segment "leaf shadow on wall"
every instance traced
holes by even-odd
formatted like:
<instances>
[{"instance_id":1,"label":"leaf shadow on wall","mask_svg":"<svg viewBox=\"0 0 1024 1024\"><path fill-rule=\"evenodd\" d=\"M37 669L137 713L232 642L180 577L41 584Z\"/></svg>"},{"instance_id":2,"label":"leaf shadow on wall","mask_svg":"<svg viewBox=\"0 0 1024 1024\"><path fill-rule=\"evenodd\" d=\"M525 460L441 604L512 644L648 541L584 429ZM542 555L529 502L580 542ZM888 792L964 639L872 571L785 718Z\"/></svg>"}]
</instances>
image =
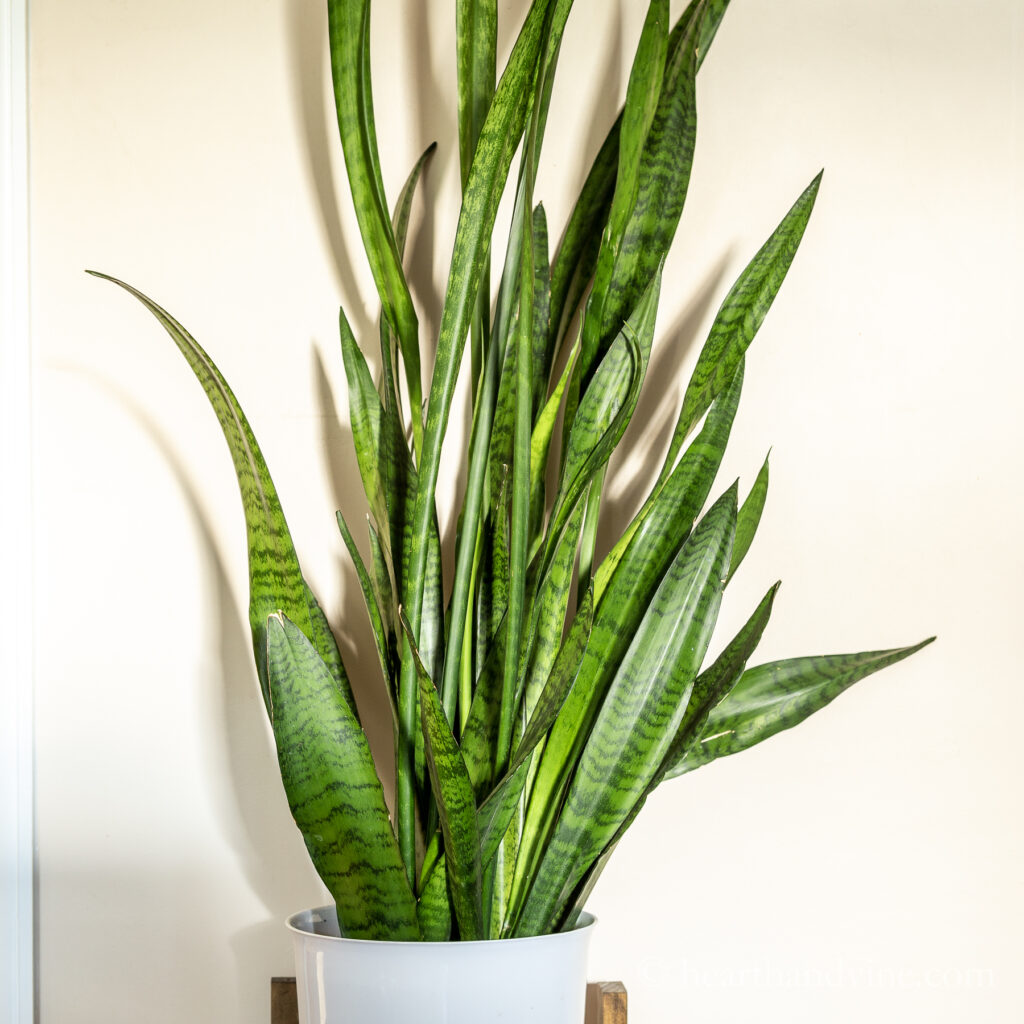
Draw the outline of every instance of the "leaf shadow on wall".
<instances>
[{"instance_id":1,"label":"leaf shadow on wall","mask_svg":"<svg viewBox=\"0 0 1024 1024\"><path fill-rule=\"evenodd\" d=\"M268 913L265 920L235 932L230 940L236 964L239 1005L252 998L254 965L265 963L268 949L280 948L283 962L287 963L287 943L282 923L289 915L319 900L324 891L306 855L300 836L290 815L278 772L277 756L254 668L247 614L237 605L217 542L209 524L209 516L185 464L149 412L131 396L112 383L95 379L141 426L167 464L192 515L200 543L199 555L208 572L209 593L197 603L215 614L205 620L206 644L220 665L208 675L222 685L210 691L204 741L210 795L221 831L234 851L243 876Z\"/></svg>"},{"instance_id":2,"label":"leaf shadow on wall","mask_svg":"<svg viewBox=\"0 0 1024 1024\"><path fill-rule=\"evenodd\" d=\"M661 468L678 417L684 384L679 372L691 353L699 348L698 331L708 318L730 262L731 253L727 250L718 259L706 275L690 301L676 317L669 329L656 333L651 359L635 413L613 457L609 470L610 490L604 504L599 526L597 547L600 558L623 533L649 493ZM662 382L671 382L671 386L661 387Z\"/></svg>"},{"instance_id":3,"label":"leaf shadow on wall","mask_svg":"<svg viewBox=\"0 0 1024 1024\"><path fill-rule=\"evenodd\" d=\"M319 219L337 282L343 295L350 298L358 297L359 291L350 258L351 253L359 250L358 239L346 237L339 208L334 169L334 153L341 159L340 144L337 140L334 117L328 111L325 89L328 62L326 13L322 0L297 0L287 5L287 46L295 91L294 106L301 129L306 166L320 212ZM362 307L349 301L352 310L347 310L357 337L364 336L372 326Z\"/></svg>"},{"instance_id":4,"label":"leaf shadow on wall","mask_svg":"<svg viewBox=\"0 0 1024 1024\"><path fill-rule=\"evenodd\" d=\"M328 610L328 617L335 631L363 725L389 805L393 797L394 777L392 723L386 688L376 654L374 638L354 568L346 551L338 564L342 581L340 610ZM336 509L341 512L355 539L365 563L369 562L369 540L366 527L368 508L356 462L351 428L339 417L329 379L319 350L314 347L313 374L322 432L322 451L331 492Z\"/></svg>"}]
</instances>

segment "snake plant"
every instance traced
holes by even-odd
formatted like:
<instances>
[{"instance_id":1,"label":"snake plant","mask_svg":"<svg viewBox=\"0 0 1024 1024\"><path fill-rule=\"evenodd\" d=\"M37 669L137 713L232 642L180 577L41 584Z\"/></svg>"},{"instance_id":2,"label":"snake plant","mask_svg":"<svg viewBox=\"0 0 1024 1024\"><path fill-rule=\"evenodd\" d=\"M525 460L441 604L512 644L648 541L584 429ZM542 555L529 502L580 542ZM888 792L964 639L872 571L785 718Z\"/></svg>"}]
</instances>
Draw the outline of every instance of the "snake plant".
<instances>
[{"instance_id":1,"label":"snake plant","mask_svg":"<svg viewBox=\"0 0 1024 1024\"><path fill-rule=\"evenodd\" d=\"M923 646L747 665L771 615L776 583L710 665L705 663L720 603L755 535L768 489L767 460L741 504L736 483L710 499L741 394L745 355L787 274L815 203L822 175L813 178L727 293L695 365L659 476L623 534L607 553L595 544L609 460L634 413L649 363L664 265L686 198L696 138L695 82L729 0L694 0L672 26L668 0L650 0L620 112L593 163L552 258L546 216L534 193L559 49L572 0L533 0L500 78L496 75L496 0L457 0L458 141L463 195L430 380L423 382L422 334L402 262L411 206L431 145L391 205L383 186L370 84L370 0L328 0L330 50L339 129L355 213L380 302L379 373L375 376L342 311L339 331L357 461L370 512L367 560L340 513L337 520L361 588L393 714L396 787L390 816L332 629L303 576L271 477L242 408L207 353L171 315L130 285L117 281L153 313L183 353L210 399L231 450L247 520L253 650L289 805L347 936L412 940L478 939L533 935L571 927L615 845L657 785L792 727L865 676L905 658ZM459 373L470 374L473 420L465 448L447 453L464 461L468 484L457 520L453 576L444 581L435 497L443 446ZM504 253L492 250L496 212L518 149L514 211ZM498 291L491 293L491 259L502 260Z\"/></svg>"}]
</instances>

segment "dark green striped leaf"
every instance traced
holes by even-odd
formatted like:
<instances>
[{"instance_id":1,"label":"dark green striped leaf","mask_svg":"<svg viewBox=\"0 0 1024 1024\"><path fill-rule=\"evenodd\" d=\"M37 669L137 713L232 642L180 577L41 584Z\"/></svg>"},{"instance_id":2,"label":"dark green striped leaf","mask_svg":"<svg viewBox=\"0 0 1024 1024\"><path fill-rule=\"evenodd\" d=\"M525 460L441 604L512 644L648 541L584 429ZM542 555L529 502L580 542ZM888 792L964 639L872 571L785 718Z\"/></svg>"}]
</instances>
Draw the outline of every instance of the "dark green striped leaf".
<instances>
[{"instance_id":1,"label":"dark green striped leaf","mask_svg":"<svg viewBox=\"0 0 1024 1024\"><path fill-rule=\"evenodd\" d=\"M442 854L427 871L417 906L418 919L423 940L429 942L444 942L450 940L452 923L451 906L448 899L447 876L444 854Z\"/></svg>"},{"instance_id":2,"label":"dark green striped leaf","mask_svg":"<svg viewBox=\"0 0 1024 1024\"><path fill-rule=\"evenodd\" d=\"M609 213L616 182L621 112L596 156L571 214L551 268L551 308L548 347L553 360L559 350L595 270L603 231Z\"/></svg>"},{"instance_id":3,"label":"dark green striped leaf","mask_svg":"<svg viewBox=\"0 0 1024 1024\"><path fill-rule=\"evenodd\" d=\"M427 576L428 540L434 516L434 501L443 439L447 426L458 372L490 245L491 230L514 152L524 128L534 77L548 22L547 16L552 0L534 0L485 118L463 198L442 314L423 443L413 527L408 536L405 581L403 588L404 603L413 636L423 643L420 633L424 595L420 582ZM400 843L408 866L415 858L415 819L412 781L400 764L396 792L396 813ZM411 736L415 729L417 679L407 645L404 651L399 699L399 715L402 733Z\"/></svg>"},{"instance_id":4,"label":"dark green striped leaf","mask_svg":"<svg viewBox=\"0 0 1024 1024\"><path fill-rule=\"evenodd\" d=\"M495 90L496 68L497 0L456 0L456 36L459 148L462 185L466 186L479 135Z\"/></svg>"},{"instance_id":5,"label":"dark green striped leaf","mask_svg":"<svg viewBox=\"0 0 1024 1024\"><path fill-rule=\"evenodd\" d=\"M405 566L395 560L403 554L408 526L408 516L414 504L418 479L395 412L382 404L368 367L342 310L339 320L344 363L349 384L350 417L358 464L371 510L387 541L385 552L400 589L405 576ZM421 652L430 673L437 670L443 639L443 606L439 533L435 518L428 536L426 565L421 583L423 598Z\"/></svg>"},{"instance_id":6,"label":"dark green striped leaf","mask_svg":"<svg viewBox=\"0 0 1024 1024\"><path fill-rule=\"evenodd\" d=\"M483 938L481 857L475 798L468 770L439 699L438 693L414 646L413 656L417 670L425 754L443 836L449 889L461 940L475 940ZM411 644L411 633L404 617L401 623Z\"/></svg>"},{"instance_id":7,"label":"dark green striped leaf","mask_svg":"<svg viewBox=\"0 0 1024 1024\"><path fill-rule=\"evenodd\" d=\"M382 311L380 322L380 337L382 361L382 377L379 390L385 407L394 409L397 417L401 418L401 400L395 369L397 361L398 339L386 311ZM399 258L404 256L408 228L415 191L426 162L433 154L437 147L437 143L431 143L417 161L402 188L392 214L392 226Z\"/></svg>"},{"instance_id":8,"label":"dark green striped leaf","mask_svg":"<svg viewBox=\"0 0 1024 1024\"><path fill-rule=\"evenodd\" d=\"M712 665L697 677L688 707L660 771L654 782L656 786L663 778L675 776L674 767L699 737L712 710L737 683L759 642L768 623L779 586L778 582L773 585L740 631L726 647Z\"/></svg>"},{"instance_id":9,"label":"dark green striped leaf","mask_svg":"<svg viewBox=\"0 0 1024 1024\"><path fill-rule=\"evenodd\" d=\"M633 309L665 258L675 234L687 194L696 136L696 112L695 93L696 54L703 9L698 7L682 20L674 35L673 45L653 47L649 58L656 66L642 75L642 81L660 85L656 106L636 159L635 148L623 145L626 119L620 132L620 155L615 197L584 318L582 356L583 383L586 387L593 367L603 355L629 311ZM633 158L630 179L624 179L626 156Z\"/></svg>"},{"instance_id":10,"label":"dark green striped leaf","mask_svg":"<svg viewBox=\"0 0 1024 1024\"><path fill-rule=\"evenodd\" d=\"M661 582L610 687L581 756L571 784L515 929L517 935L543 934L556 927L578 885L645 792L663 762L684 712L716 620L735 529L736 497L734 486L712 507L682 548Z\"/></svg>"},{"instance_id":11,"label":"dark green striped leaf","mask_svg":"<svg viewBox=\"0 0 1024 1024\"><path fill-rule=\"evenodd\" d=\"M660 267L637 307L600 363L574 417L560 474L559 485L548 529L545 567L556 548L566 523L596 475L607 462L626 429L635 409L646 370L656 315L661 282Z\"/></svg>"},{"instance_id":12,"label":"dark green striped leaf","mask_svg":"<svg viewBox=\"0 0 1024 1024\"><path fill-rule=\"evenodd\" d=\"M552 266L552 309L549 333L549 350L557 354L596 268L602 233L608 217L616 182L622 111L620 111L594 160L568 222ZM728 0L715 0L705 5L697 52L697 68L706 56L728 4ZM694 0L674 28L669 38L667 63L672 63L702 0Z\"/></svg>"},{"instance_id":13,"label":"dark green striped leaf","mask_svg":"<svg viewBox=\"0 0 1024 1024\"><path fill-rule=\"evenodd\" d=\"M747 266L728 294L719 310L700 355L685 393L683 403L662 473L663 478L669 472L685 439L715 397L731 380L737 365L759 329L788 272L809 220L822 178L821 171L796 201L775 231Z\"/></svg>"},{"instance_id":14,"label":"dark green striped leaf","mask_svg":"<svg viewBox=\"0 0 1024 1024\"><path fill-rule=\"evenodd\" d=\"M670 775L678 775L695 769L715 759L742 751L783 730L793 727L830 702L856 682L877 671L902 660L931 643L934 638L930 638L914 646L855 654L800 658L778 661L747 670L733 689L711 712L698 740L670 771Z\"/></svg>"},{"instance_id":15,"label":"dark green striped leaf","mask_svg":"<svg viewBox=\"0 0 1024 1024\"><path fill-rule=\"evenodd\" d=\"M144 305L162 325L182 353L206 393L221 426L232 457L245 514L248 545L250 596L249 616L256 665L265 702L269 702L266 644L266 618L278 609L284 612L313 644L355 714L355 706L337 645L327 620L302 575L295 550L276 491L261 452L244 413L220 371L196 340L167 312L135 288L108 275L90 271L91 275L118 285Z\"/></svg>"},{"instance_id":16,"label":"dark green striped leaf","mask_svg":"<svg viewBox=\"0 0 1024 1024\"><path fill-rule=\"evenodd\" d=\"M532 754L555 720L576 678L589 640L593 617L593 593L588 591L559 652L505 775L478 809L483 864L488 863L510 823L526 783Z\"/></svg>"},{"instance_id":17,"label":"dark green striped leaf","mask_svg":"<svg viewBox=\"0 0 1024 1024\"><path fill-rule=\"evenodd\" d=\"M353 938L414 940L420 938L415 900L410 889L365 735L325 663L299 629L282 613L268 617L268 658L272 720L282 779L290 807L317 870L336 902L342 934Z\"/></svg>"},{"instance_id":18,"label":"dark green striped leaf","mask_svg":"<svg viewBox=\"0 0 1024 1024\"><path fill-rule=\"evenodd\" d=\"M623 535L601 563L595 578L595 590L599 603L603 601L606 590L610 587L609 606L613 610L625 607L644 607L645 599L682 543L710 493L713 482L723 459L742 390L743 367L741 362L730 386L715 402L701 431L666 482L656 487ZM623 624L628 634L631 624L628 620Z\"/></svg>"},{"instance_id":19,"label":"dark green striped leaf","mask_svg":"<svg viewBox=\"0 0 1024 1024\"><path fill-rule=\"evenodd\" d=\"M353 202L365 250L387 321L395 328L405 365L412 415L414 437L419 439L422 429L422 391L417 320L388 210L380 171L370 78L370 0L328 0L328 13L332 76L339 129Z\"/></svg>"},{"instance_id":20,"label":"dark green striped leaf","mask_svg":"<svg viewBox=\"0 0 1024 1024\"><path fill-rule=\"evenodd\" d=\"M752 487L740 508L737 521L736 539L728 579L732 578L746 555L752 543L759 524L766 500L769 481L769 466L767 456Z\"/></svg>"},{"instance_id":21,"label":"dark green striped leaf","mask_svg":"<svg viewBox=\"0 0 1024 1024\"><path fill-rule=\"evenodd\" d=\"M531 630L525 655L528 667L521 694L516 696L522 707L522 720L532 716L561 645L570 594L574 579L574 566L583 519L584 510L581 503L570 518L560 543L534 598L531 616ZM581 599L580 608L585 607Z\"/></svg>"},{"instance_id":22,"label":"dark green striped leaf","mask_svg":"<svg viewBox=\"0 0 1024 1024\"><path fill-rule=\"evenodd\" d=\"M383 678L390 695L394 696L394 688L391 684L392 674L391 656L386 631L372 580L341 511L337 511L336 515L338 526L355 568L367 611L370 620ZM397 711L392 699L392 712L397 715Z\"/></svg>"}]
</instances>

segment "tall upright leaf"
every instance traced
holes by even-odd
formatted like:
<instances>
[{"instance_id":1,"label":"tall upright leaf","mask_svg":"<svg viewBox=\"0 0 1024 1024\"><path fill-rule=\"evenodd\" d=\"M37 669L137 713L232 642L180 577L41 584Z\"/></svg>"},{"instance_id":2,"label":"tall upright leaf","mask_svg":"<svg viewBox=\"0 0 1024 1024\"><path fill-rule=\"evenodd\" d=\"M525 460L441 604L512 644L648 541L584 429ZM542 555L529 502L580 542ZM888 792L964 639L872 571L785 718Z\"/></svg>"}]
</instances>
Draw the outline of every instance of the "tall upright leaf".
<instances>
[{"instance_id":1,"label":"tall upright leaf","mask_svg":"<svg viewBox=\"0 0 1024 1024\"><path fill-rule=\"evenodd\" d=\"M387 321L396 331L405 366L417 451L422 431L422 389L417 318L404 272L386 201L379 162L370 75L370 0L327 0L332 74L339 129L354 206L365 250Z\"/></svg>"},{"instance_id":2,"label":"tall upright leaf","mask_svg":"<svg viewBox=\"0 0 1024 1024\"><path fill-rule=\"evenodd\" d=\"M417 670L426 761L438 809L443 836L450 892L462 940L483 939L480 838L476 818L476 802L468 770L432 682L417 651L413 647L413 656ZM402 623L409 640L408 624L403 617Z\"/></svg>"},{"instance_id":3,"label":"tall upright leaf","mask_svg":"<svg viewBox=\"0 0 1024 1024\"><path fill-rule=\"evenodd\" d=\"M534 0L497 88L483 126L463 198L443 308L426 421L413 527L408 536L408 572L404 603L413 636L419 638L424 593L416 581L423 579L443 437L446 431L458 371L487 254L497 207L517 143L522 134L551 0ZM399 839L407 866L415 861L415 817L412 779L405 770L398 771L396 806ZM399 698L399 715L402 732L408 737L414 734L417 681L411 657L404 656Z\"/></svg>"},{"instance_id":4,"label":"tall upright leaf","mask_svg":"<svg viewBox=\"0 0 1024 1024\"><path fill-rule=\"evenodd\" d=\"M380 337L382 364L380 387L382 401L386 408L392 406L400 422L402 415L401 395L396 368L397 364L398 339L386 309L382 311L380 322ZM392 228L399 257L403 258L415 190L425 165L436 149L437 143L431 143L416 162L406 180L395 204L392 216Z\"/></svg>"}]
</instances>

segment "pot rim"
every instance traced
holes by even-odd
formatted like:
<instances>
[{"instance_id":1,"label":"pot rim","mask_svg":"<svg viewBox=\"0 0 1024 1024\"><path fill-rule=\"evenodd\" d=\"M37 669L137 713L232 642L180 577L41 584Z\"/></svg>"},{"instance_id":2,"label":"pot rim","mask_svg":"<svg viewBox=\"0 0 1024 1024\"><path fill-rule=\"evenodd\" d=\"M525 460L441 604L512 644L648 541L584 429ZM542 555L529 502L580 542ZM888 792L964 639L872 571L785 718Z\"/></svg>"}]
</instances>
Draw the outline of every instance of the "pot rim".
<instances>
[{"instance_id":1,"label":"pot rim","mask_svg":"<svg viewBox=\"0 0 1024 1024\"><path fill-rule=\"evenodd\" d=\"M392 946L405 949L420 948L426 949L444 947L471 949L477 947L511 944L549 940L555 941L593 928L598 919L591 913L584 911L580 915L575 926L567 931L509 938L474 940L446 940L441 942L420 940L387 940L361 939L321 934L300 926L299 919L308 916L337 913L334 903L302 910L289 916L285 922L286 928L296 935L305 938L373 947Z\"/></svg>"}]
</instances>

